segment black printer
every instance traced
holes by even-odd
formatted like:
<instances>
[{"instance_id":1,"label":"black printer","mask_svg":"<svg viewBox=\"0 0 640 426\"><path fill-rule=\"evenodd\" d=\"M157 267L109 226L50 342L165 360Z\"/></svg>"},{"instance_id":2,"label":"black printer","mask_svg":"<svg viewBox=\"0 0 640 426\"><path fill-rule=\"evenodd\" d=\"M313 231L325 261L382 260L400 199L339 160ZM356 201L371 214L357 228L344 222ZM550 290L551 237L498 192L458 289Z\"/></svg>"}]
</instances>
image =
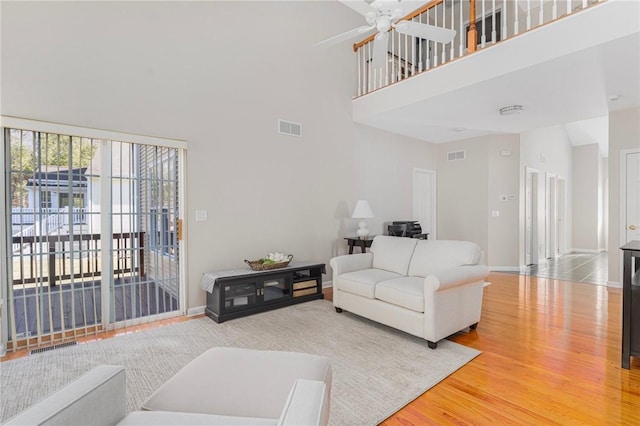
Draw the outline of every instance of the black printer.
<instances>
[{"instance_id":1,"label":"black printer","mask_svg":"<svg viewBox=\"0 0 640 426\"><path fill-rule=\"evenodd\" d=\"M389 235L405 236L411 238L418 238L427 239L429 234L422 234L422 230L420 225L418 221L393 221L391 225L388 226ZM403 235L398 235L397 230L402 227L403 224L406 228Z\"/></svg>"}]
</instances>

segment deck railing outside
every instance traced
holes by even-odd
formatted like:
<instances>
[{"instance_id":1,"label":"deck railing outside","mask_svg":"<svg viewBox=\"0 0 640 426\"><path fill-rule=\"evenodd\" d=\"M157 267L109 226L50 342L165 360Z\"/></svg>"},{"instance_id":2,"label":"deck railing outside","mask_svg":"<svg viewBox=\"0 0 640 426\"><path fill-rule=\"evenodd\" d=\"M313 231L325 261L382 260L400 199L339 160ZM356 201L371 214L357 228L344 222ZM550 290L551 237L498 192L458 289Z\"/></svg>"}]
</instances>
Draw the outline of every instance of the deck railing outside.
<instances>
[{"instance_id":1,"label":"deck railing outside","mask_svg":"<svg viewBox=\"0 0 640 426\"><path fill-rule=\"evenodd\" d=\"M455 30L457 36L449 43L444 44L390 31L385 65L377 69L373 68L373 43L375 34L353 45L357 58L357 97L429 70L464 56L494 45L499 42L585 9L604 0L433 0L422 7L400 19L438 26Z\"/></svg>"},{"instance_id":2,"label":"deck railing outside","mask_svg":"<svg viewBox=\"0 0 640 426\"><path fill-rule=\"evenodd\" d=\"M45 283L52 287L58 283L73 279L79 281L85 277L98 277L102 276L100 234L82 234L78 235L50 235L21 237L13 237L12 243L20 247L19 252L13 256L13 286L37 283ZM139 276L145 275L144 264L144 232L113 233L113 271L115 276L135 271Z\"/></svg>"}]
</instances>

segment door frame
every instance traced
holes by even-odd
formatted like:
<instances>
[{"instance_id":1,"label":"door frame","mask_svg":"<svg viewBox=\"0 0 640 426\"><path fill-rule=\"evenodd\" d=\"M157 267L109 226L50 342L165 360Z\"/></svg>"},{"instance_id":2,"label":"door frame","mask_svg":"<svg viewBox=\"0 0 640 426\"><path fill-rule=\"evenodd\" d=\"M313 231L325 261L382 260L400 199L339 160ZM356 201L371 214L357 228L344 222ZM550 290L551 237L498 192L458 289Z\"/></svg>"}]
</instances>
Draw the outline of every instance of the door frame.
<instances>
[{"instance_id":1,"label":"door frame","mask_svg":"<svg viewBox=\"0 0 640 426\"><path fill-rule=\"evenodd\" d=\"M545 175L545 257L548 259L557 257L558 236L557 235L557 198L557 176L553 173L546 172Z\"/></svg>"},{"instance_id":2,"label":"door frame","mask_svg":"<svg viewBox=\"0 0 640 426\"><path fill-rule=\"evenodd\" d=\"M539 263L539 252L538 243L539 237L538 233L539 223L538 213L539 195L539 175L540 171L529 166L525 166L525 172L524 185L525 189L524 204L524 265L525 268L530 265L535 265ZM527 239L527 212L531 207L531 237ZM530 188L531 196L530 207L527 201L527 193ZM529 182L528 176L531 175L531 189L528 184ZM528 260L527 253L528 248L531 252Z\"/></svg>"},{"instance_id":3,"label":"door frame","mask_svg":"<svg viewBox=\"0 0 640 426\"><path fill-rule=\"evenodd\" d=\"M186 184L185 180L187 141L183 140L164 138L70 125L51 122L46 122L24 118L5 116L0 116L0 128L3 144L0 155L0 161L4 166L7 159L4 143L4 128L10 128L83 137L105 141L117 141L174 148L179 148L179 177L180 181L179 216L182 220L183 234L186 229L188 219L185 214L186 200ZM179 240L179 249L181 254L179 258L179 294L180 298L178 308L172 315L185 315L187 311L187 283L186 276L187 258L186 245L183 240ZM0 309L0 355L6 351L9 337L8 328L7 285L1 285L0 290L0 298L2 302ZM8 272L7 253L10 242L5 215L0 215L0 238L3 242L0 248L0 273L3 278ZM115 322L110 322L109 314L110 308L108 302L103 306L102 324L104 330L118 328ZM0 184L4 190L6 185L6 168L0 179ZM106 250L103 250L103 261L110 265L111 259ZM101 232L105 232L111 227L103 220ZM5 192L4 206L8 206L10 194ZM105 162L105 154L101 159Z\"/></svg>"},{"instance_id":4,"label":"door frame","mask_svg":"<svg viewBox=\"0 0 640 426\"><path fill-rule=\"evenodd\" d=\"M432 187L431 196L429 201L431 206L431 221L429 233L429 239L437 240L437 174L434 170L418 168L414 168L413 171L413 213L412 211L413 220L420 220L417 216L418 206L421 195L420 195L416 184L418 175L422 174L431 176Z\"/></svg>"},{"instance_id":5,"label":"door frame","mask_svg":"<svg viewBox=\"0 0 640 426\"><path fill-rule=\"evenodd\" d=\"M640 149L637 148L621 149L620 152L620 209L619 240L621 245L627 244L626 237L626 211L627 199L626 195L627 171L627 167L626 156L630 154L640 153ZM622 264L622 255L621 257L621 266Z\"/></svg>"}]
</instances>

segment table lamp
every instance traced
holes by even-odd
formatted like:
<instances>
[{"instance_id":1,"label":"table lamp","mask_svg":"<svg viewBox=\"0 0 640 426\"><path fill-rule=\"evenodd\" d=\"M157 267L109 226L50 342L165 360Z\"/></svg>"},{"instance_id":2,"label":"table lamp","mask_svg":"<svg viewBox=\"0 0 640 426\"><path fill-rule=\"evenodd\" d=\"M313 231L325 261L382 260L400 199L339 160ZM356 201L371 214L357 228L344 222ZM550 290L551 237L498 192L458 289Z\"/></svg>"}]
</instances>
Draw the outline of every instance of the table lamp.
<instances>
[{"instance_id":1,"label":"table lamp","mask_svg":"<svg viewBox=\"0 0 640 426\"><path fill-rule=\"evenodd\" d=\"M374 217L371 207L367 200L358 200L352 214L352 218L362 219L359 223L359 228L356 232L359 238L364 239L369 235L369 231L367 228L367 224L364 219L370 218Z\"/></svg>"}]
</instances>

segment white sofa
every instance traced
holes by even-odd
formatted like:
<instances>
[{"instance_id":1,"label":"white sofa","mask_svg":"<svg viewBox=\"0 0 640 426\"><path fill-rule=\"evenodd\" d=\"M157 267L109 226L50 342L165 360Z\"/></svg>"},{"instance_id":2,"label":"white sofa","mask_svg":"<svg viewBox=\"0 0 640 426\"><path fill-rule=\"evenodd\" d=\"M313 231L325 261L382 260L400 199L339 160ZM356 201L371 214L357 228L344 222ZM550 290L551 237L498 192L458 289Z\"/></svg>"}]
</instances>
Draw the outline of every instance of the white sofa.
<instances>
[{"instance_id":1,"label":"white sofa","mask_svg":"<svg viewBox=\"0 0 640 426\"><path fill-rule=\"evenodd\" d=\"M120 366L101 365L4 423L8 426L29 425L117 425L121 426L158 425L205 425L256 426L279 425L288 426L328 424L332 374L329 359L322 356L292 352L260 351L231 348L214 348L194 359L162 386L143 403L140 410L126 415L125 369Z\"/></svg>"},{"instance_id":2,"label":"white sofa","mask_svg":"<svg viewBox=\"0 0 640 426\"><path fill-rule=\"evenodd\" d=\"M468 327L475 330L481 315L484 281L490 270L481 264L483 253L475 243L463 241L435 240L422 240L400 237L376 236L368 253L334 257L329 261L333 271L333 303L337 312L345 310L425 339L431 349L436 349L438 341Z\"/></svg>"}]
</instances>

